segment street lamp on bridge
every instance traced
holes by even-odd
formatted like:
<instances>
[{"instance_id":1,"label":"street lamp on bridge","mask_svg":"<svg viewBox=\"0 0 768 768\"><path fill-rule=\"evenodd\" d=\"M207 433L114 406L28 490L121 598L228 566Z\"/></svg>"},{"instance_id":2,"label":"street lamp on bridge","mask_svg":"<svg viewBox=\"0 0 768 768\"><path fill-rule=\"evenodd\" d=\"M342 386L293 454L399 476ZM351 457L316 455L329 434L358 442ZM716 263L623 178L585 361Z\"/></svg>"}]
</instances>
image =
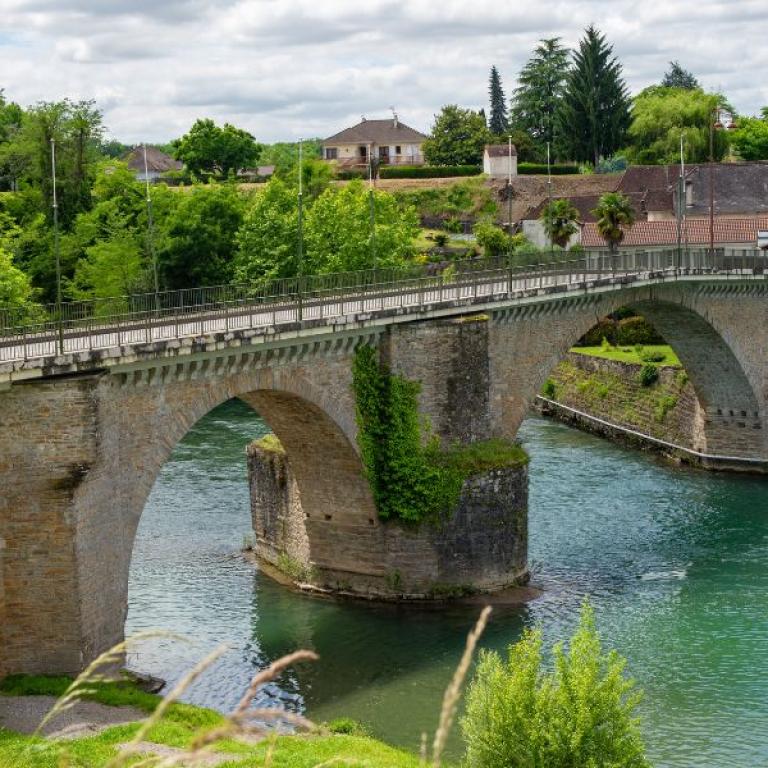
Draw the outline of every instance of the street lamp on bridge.
<instances>
[{"instance_id":1,"label":"street lamp on bridge","mask_svg":"<svg viewBox=\"0 0 768 768\"><path fill-rule=\"evenodd\" d=\"M710 110L709 121L709 254L713 268L714 266L714 137L715 131L725 129L734 131L737 127L733 113L718 104ZM727 122L725 125L722 121L723 117Z\"/></svg>"}]
</instances>

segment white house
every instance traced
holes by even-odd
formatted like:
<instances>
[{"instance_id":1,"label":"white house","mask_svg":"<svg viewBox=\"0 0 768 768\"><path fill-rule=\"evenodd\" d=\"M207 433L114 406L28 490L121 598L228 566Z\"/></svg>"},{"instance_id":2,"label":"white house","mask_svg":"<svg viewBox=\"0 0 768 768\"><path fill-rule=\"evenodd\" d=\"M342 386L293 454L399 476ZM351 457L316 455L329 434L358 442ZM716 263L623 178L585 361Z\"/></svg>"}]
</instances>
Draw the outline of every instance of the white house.
<instances>
[{"instance_id":1,"label":"white house","mask_svg":"<svg viewBox=\"0 0 768 768\"><path fill-rule=\"evenodd\" d=\"M422 146L427 136L403 123L394 114L393 118L381 120L368 120L363 118L361 122L330 137L323 142L323 159L335 162L342 166L368 166L370 156L383 165L424 165Z\"/></svg>"},{"instance_id":2,"label":"white house","mask_svg":"<svg viewBox=\"0 0 768 768\"><path fill-rule=\"evenodd\" d=\"M506 178L517 175L517 152L514 145L504 144L485 145L483 156L483 172L493 178Z\"/></svg>"}]
</instances>

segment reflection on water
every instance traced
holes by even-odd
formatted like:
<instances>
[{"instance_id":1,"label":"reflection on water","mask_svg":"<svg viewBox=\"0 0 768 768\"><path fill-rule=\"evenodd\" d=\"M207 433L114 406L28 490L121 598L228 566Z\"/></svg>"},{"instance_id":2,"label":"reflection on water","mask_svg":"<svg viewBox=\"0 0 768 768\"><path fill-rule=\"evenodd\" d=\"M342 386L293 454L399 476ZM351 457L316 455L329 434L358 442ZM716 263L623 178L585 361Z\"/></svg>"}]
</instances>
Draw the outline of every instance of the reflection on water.
<instances>
[{"instance_id":1,"label":"reflection on water","mask_svg":"<svg viewBox=\"0 0 768 768\"><path fill-rule=\"evenodd\" d=\"M756 766L768 763L768 686L764 672L768 663L768 481L676 469L549 421L530 419L520 434L531 455L530 552L535 582L545 588L544 595L524 608L497 609L482 643L500 650L518 637L523 626L539 623L550 642L571 633L584 595L594 602L603 639L629 658L629 670L647 691L643 708L650 753L656 766ZM343 714L368 722L379 737L416 749L422 731L434 731L441 697L478 609L449 606L433 610L332 602L303 597L286 591L254 571L237 553L250 524L244 445L266 429L248 408L233 401L211 413L190 432L161 473L142 518L132 564L127 632L162 627L188 636L189 643L163 639L144 643L131 659L133 667L174 681L208 650L223 642L231 649L187 694L190 701L220 708L232 707L253 672L284 653L302 647L318 651L322 661L294 670L263 692L261 704L277 703L323 721Z\"/></svg>"}]
</instances>

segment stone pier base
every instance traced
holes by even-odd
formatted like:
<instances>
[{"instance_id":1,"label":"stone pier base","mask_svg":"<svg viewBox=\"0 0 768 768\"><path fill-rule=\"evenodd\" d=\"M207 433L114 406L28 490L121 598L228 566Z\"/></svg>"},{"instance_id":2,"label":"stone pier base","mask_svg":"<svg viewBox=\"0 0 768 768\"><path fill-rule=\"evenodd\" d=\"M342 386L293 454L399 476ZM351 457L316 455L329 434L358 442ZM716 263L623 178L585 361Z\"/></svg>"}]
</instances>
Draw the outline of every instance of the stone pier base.
<instances>
[{"instance_id":1,"label":"stone pier base","mask_svg":"<svg viewBox=\"0 0 768 768\"><path fill-rule=\"evenodd\" d=\"M328 553L322 540L313 543L312 521L302 508L300 495L287 458L278 441L272 436L248 446L248 463L255 552L259 560L276 569L302 589L383 600L451 598L482 591L493 591L527 582L527 501L528 475L526 466L493 470L466 480L455 514L438 524L407 525L370 519L367 530L340 531L336 541L341 567L334 567L333 553Z\"/></svg>"}]
</instances>

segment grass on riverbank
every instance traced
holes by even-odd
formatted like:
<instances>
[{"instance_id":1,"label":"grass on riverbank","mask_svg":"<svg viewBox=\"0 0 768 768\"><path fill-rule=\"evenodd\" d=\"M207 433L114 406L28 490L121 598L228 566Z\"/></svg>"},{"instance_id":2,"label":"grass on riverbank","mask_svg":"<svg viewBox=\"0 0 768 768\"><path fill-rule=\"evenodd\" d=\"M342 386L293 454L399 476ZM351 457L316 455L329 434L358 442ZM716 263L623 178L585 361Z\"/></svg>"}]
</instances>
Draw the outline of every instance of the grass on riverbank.
<instances>
[{"instance_id":1,"label":"grass on riverbank","mask_svg":"<svg viewBox=\"0 0 768 768\"><path fill-rule=\"evenodd\" d=\"M611 346L613 345L605 344L601 346L585 347L572 347L571 352L625 363L642 365L647 362L653 362L663 367L682 367L681 362L670 345L663 345Z\"/></svg>"}]
</instances>

